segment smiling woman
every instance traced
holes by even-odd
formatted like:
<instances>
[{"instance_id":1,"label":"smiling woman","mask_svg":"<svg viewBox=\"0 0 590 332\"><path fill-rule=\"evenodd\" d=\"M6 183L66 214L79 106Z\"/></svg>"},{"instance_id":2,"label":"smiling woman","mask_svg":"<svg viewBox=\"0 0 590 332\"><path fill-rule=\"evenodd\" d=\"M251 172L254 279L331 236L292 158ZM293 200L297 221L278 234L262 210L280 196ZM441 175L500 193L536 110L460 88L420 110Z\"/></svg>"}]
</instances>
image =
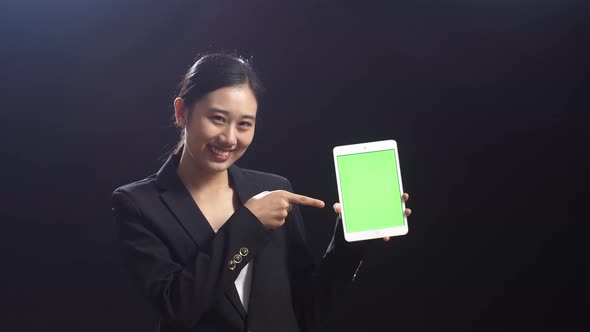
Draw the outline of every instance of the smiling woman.
<instances>
[{"instance_id":1,"label":"smiling woman","mask_svg":"<svg viewBox=\"0 0 590 332\"><path fill-rule=\"evenodd\" d=\"M242 84L234 86L220 88L211 92L192 105L186 105L183 99L179 97L175 100L175 113L177 125L184 129L184 144L179 171L183 174L187 174L196 168L202 174L216 173L227 168L242 156L254 138L254 127L256 118L257 104L256 98L248 84Z\"/></svg>"},{"instance_id":2,"label":"smiling woman","mask_svg":"<svg viewBox=\"0 0 590 332\"><path fill-rule=\"evenodd\" d=\"M353 279L362 258L363 244L352 245L343 240L342 230L339 226L320 265L316 263L306 243L300 205L321 208L325 206L323 201L293 193L291 183L281 176L238 168L234 163L246 152L253 139L258 105L262 87L250 64L238 57L221 54L203 56L190 69L181 83L178 96L174 99L175 119L182 132L178 146L159 171L146 179L122 186L113 192L113 209L117 222L122 253L127 266L146 298L160 312L160 331L310 331L333 298Z\"/></svg>"},{"instance_id":3,"label":"smiling woman","mask_svg":"<svg viewBox=\"0 0 590 332\"><path fill-rule=\"evenodd\" d=\"M211 54L200 58L188 71L179 85L179 92L174 104L177 125L183 129L186 125L185 118L181 117L188 111L188 118L195 109L190 106L195 106L210 93L216 90L224 88L244 88L241 94L235 93L236 97L244 97L249 104L240 105L240 100L233 100L237 111L243 110L247 105L253 114L244 114L254 121L257 108L257 102L263 94L263 87L258 77L250 65L244 60L238 57L224 54ZM224 96L218 94L209 98L209 102L225 103ZM185 131L183 130L178 144L174 153L179 152L185 142ZM218 105L208 104L211 108L207 111L213 111L217 110L226 115L231 111L221 108L214 108Z\"/></svg>"}]
</instances>

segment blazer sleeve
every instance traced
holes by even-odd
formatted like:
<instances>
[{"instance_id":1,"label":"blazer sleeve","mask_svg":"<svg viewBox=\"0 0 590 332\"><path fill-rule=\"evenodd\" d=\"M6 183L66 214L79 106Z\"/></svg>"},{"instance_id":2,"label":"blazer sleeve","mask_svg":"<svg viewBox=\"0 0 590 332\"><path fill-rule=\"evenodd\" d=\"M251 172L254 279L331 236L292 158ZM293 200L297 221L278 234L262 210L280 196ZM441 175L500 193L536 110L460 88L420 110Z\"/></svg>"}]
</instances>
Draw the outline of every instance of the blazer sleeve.
<instances>
[{"instance_id":1,"label":"blazer sleeve","mask_svg":"<svg viewBox=\"0 0 590 332\"><path fill-rule=\"evenodd\" d=\"M324 255L319 260L315 259L306 243L303 219L299 207L294 204L292 212L286 221L285 225L288 229L289 239L289 256L291 281L294 305L299 320L305 331L314 330L326 319L334 305L345 292L354 279L369 245L369 241L347 242L344 238L341 220L337 218L332 239ZM288 190L292 192L292 185L287 183Z\"/></svg>"},{"instance_id":2,"label":"blazer sleeve","mask_svg":"<svg viewBox=\"0 0 590 332\"><path fill-rule=\"evenodd\" d=\"M317 309L319 320L324 321L330 313L334 306L346 292L347 288L354 282L368 250L369 246L373 241L367 241L349 242L344 239L343 228L341 220L339 216L336 221L332 239L318 267L315 282Z\"/></svg>"},{"instance_id":3,"label":"blazer sleeve","mask_svg":"<svg viewBox=\"0 0 590 332\"><path fill-rule=\"evenodd\" d=\"M137 207L131 194L122 190L118 190L113 193L113 210L119 230L120 243L123 259L143 292L162 315L162 319L171 325L182 328L191 328L197 323L203 314L209 310L218 297L231 287L242 269L264 246L270 238L270 231L266 230L255 216L245 207L241 206L218 231L207 247L198 249L195 256L187 263L179 262L166 244L161 238L162 230L154 227ZM242 262L231 269L229 263L235 255L239 253L241 248L248 248L248 254L242 257Z\"/></svg>"}]
</instances>

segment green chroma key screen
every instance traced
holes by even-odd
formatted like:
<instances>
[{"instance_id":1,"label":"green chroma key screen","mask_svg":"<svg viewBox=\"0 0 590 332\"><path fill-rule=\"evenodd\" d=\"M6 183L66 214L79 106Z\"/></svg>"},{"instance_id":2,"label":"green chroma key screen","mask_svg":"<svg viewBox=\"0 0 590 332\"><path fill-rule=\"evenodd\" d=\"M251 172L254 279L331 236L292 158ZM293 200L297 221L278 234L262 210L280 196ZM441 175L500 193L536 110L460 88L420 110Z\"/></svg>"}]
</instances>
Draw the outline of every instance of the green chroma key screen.
<instances>
[{"instance_id":1,"label":"green chroma key screen","mask_svg":"<svg viewBox=\"0 0 590 332\"><path fill-rule=\"evenodd\" d=\"M355 232L373 230L400 226L404 226L404 218L402 210L402 203L398 177L395 150L384 150L380 151L337 156L342 199L347 232Z\"/></svg>"}]
</instances>

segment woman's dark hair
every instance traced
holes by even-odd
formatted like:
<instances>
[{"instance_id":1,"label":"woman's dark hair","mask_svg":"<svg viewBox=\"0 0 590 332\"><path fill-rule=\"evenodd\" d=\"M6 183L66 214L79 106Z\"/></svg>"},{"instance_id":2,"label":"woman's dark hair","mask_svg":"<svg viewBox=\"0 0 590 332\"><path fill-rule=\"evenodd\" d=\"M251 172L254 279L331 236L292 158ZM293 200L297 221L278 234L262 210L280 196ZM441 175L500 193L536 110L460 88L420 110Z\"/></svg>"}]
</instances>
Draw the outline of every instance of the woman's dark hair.
<instances>
[{"instance_id":1,"label":"woman's dark hair","mask_svg":"<svg viewBox=\"0 0 590 332\"><path fill-rule=\"evenodd\" d=\"M249 85L257 101L259 101L263 92L263 88L260 80L253 69L249 61L239 56L223 53L215 53L202 56L191 66L179 84L177 97L182 98L186 106L189 107L189 119L192 111L192 106L207 94L213 91L221 88L245 84ZM173 153L178 153L184 143L184 130L183 130L179 141Z\"/></svg>"}]
</instances>

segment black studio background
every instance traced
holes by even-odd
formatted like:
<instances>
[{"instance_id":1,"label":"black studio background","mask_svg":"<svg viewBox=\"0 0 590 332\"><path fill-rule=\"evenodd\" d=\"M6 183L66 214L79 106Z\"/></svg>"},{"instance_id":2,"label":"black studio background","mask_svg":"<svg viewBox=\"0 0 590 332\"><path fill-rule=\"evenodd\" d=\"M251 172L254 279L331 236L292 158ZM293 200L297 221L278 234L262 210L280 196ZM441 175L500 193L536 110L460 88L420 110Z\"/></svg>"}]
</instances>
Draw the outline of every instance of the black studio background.
<instances>
[{"instance_id":1,"label":"black studio background","mask_svg":"<svg viewBox=\"0 0 590 332\"><path fill-rule=\"evenodd\" d=\"M119 260L109 197L114 188L157 171L178 136L172 125L172 102L177 82L199 52L234 49L252 58L267 87L253 146L238 165L288 176L298 192L334 202L337 198L331 152L334 145L392 138L398 140L405 190L411 194L410 234L373 246L357 281L326 326L326 331L446 331L549 330L586 331L590 325L583 314L588 305L585 242L588 233L586 203L588 132L588 13L587 1L480 0L354 1L306 0L292 1L3 1L0 5L1 80L2 234L1 312L3 326L12 331L155 331L155 315L133 289ZM318 255L326 243L335 217L329 208L303 211L312 242Z\"/></svg>"}]
</instances>

